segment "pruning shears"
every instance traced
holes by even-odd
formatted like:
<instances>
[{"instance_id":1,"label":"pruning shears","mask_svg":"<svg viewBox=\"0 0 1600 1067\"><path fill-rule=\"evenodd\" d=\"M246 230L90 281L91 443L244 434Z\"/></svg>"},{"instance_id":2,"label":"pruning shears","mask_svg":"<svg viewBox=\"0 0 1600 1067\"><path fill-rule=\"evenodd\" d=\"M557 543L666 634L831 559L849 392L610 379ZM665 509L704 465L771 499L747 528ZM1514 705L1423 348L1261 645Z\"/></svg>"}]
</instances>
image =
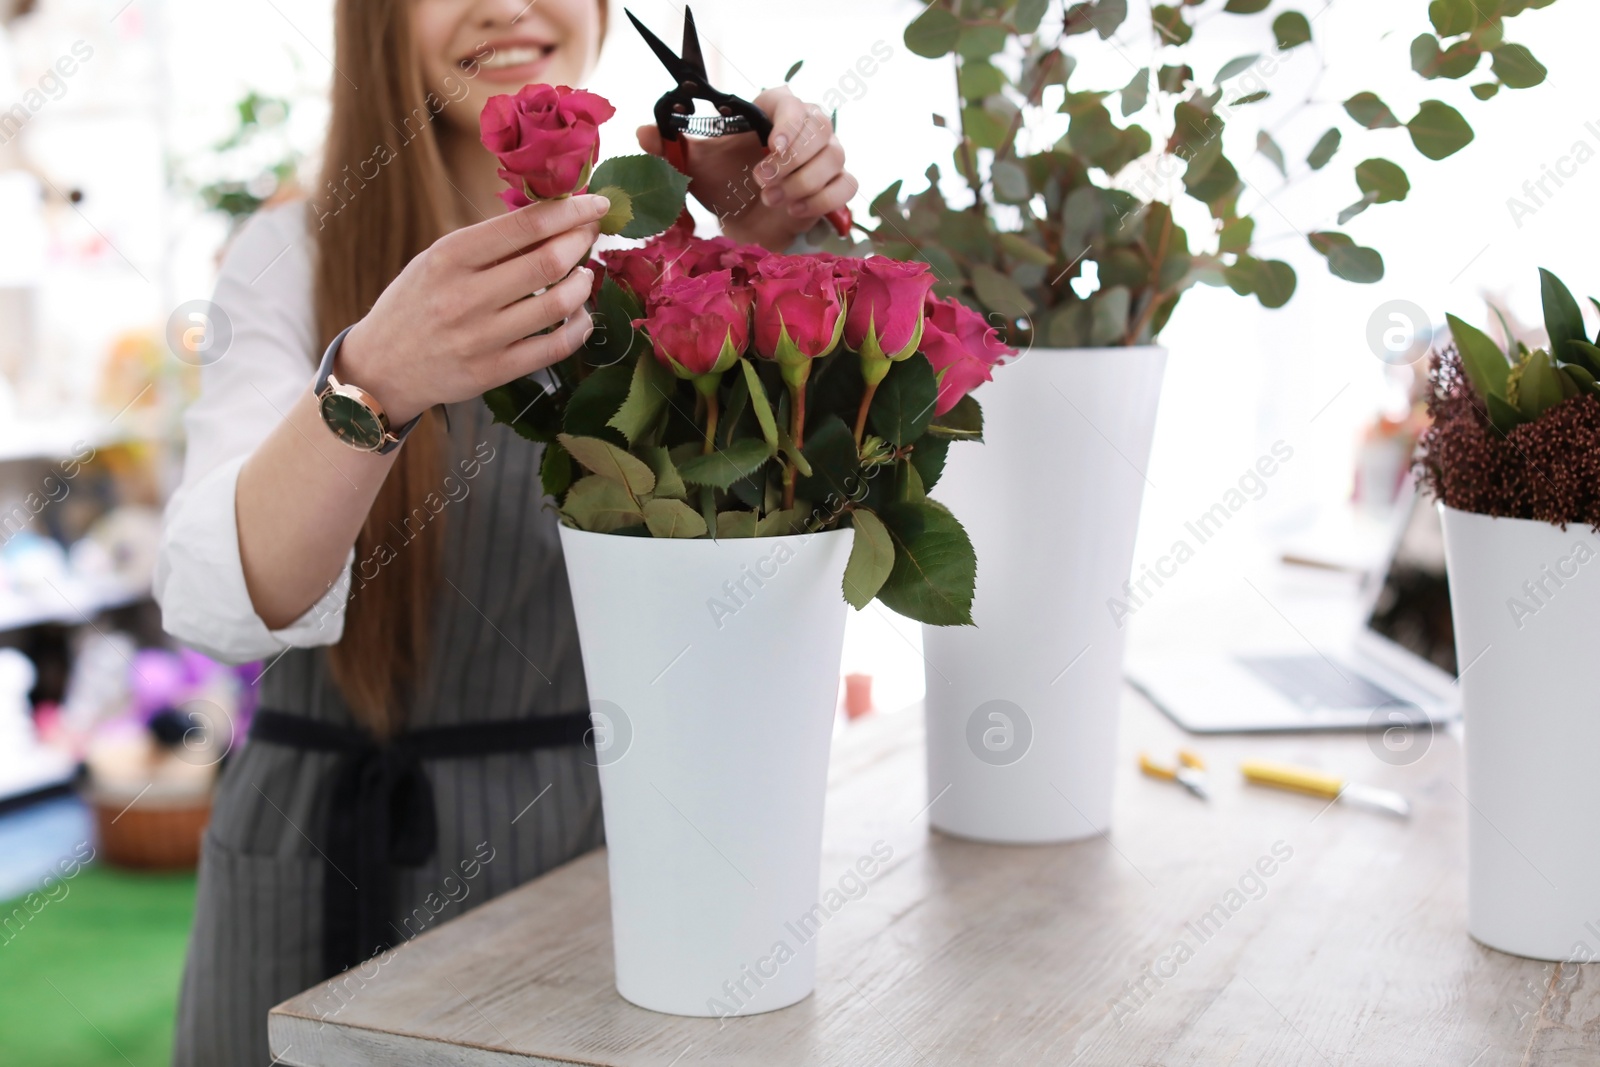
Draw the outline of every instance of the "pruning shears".
<instances>
[{"instance_id":1,"label":"pruning shears","mask_svg":"<svg viewBox=\"0 0 1600 1067\"><path fill-rule=\"evenodd\" d=\"M772 127L771 119L756 105L736 95L719 91L710 85L692 12L685 6L682 52L681 56L672 51L629 10L624 9L626 15L678 84L661 96L654 106L656 124L662 138L664 157L680 172L687 173L689 143L683 135L710 138L754 132L763 148L767 146ZM840 236L848 236L852 215L846 206L827 213L826 218ZM696 99L708 101L718 113L712 116L694 116Z\"/></svg>"}]
</instances>

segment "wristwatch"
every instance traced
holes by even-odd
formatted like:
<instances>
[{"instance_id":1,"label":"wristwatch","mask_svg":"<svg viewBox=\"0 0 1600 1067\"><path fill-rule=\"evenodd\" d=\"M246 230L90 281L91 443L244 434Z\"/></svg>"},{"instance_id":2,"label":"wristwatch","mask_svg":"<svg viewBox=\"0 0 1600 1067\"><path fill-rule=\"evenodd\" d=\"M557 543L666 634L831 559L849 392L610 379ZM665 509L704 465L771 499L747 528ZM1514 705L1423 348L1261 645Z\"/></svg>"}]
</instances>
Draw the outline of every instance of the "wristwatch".
<instances>
[{"instance_id":1,"label":"wristwatch","mask_svg":"<svg viewBox=\"0 0 1600 1067\"><path fill-rule=\"evenodd\" d=\"M391 430L388 418L377 399L359 387L338 381L332 374L332 369L342 343L354 325L341 331L330 343L321 361L313 389L322 419L332 433L346 444L356 449L381 455L391 452L402 443L420 419L420 413L397 431Z\"/></svg>"}]
</instances>

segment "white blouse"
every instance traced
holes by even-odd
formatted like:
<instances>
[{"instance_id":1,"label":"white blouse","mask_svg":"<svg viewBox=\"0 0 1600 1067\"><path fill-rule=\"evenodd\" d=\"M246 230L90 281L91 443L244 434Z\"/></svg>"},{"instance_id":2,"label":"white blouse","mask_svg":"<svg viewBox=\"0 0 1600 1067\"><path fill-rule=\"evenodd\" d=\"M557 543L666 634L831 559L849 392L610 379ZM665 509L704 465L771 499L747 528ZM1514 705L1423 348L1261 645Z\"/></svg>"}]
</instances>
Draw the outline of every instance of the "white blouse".
<instances>
[{"instance_id":1,"label":"white blouse","mask_svg":"<svg viewBox=\"0 0 1600 1067\"><path fill-rule=\"evenodd\" d=\"M349 551L342 576L316 605L284 629L270 630L254 610L242 573L235 508L235 490L240 467L310 385L319 357L312 299L312 243L305 204L296 202L265 209L246 222L225 252L213 299L213 338L220 339L224 318L232 334L226 349L201 371L201 393L184 414L187 448L181 484L168 503L153 588L167 633L221 662L234 664L275 656L286 648L330 645L341 639L354 546Z\"/></svg>"}]
</instances>

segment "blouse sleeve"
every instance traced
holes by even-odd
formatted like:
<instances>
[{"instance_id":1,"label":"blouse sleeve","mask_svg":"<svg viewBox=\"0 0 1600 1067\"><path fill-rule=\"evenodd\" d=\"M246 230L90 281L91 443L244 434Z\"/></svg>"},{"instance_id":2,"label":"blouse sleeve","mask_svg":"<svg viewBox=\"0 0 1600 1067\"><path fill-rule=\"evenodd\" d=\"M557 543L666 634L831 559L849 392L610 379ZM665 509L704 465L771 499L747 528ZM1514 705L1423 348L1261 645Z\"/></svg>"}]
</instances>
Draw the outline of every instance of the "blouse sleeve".
<instances>
[{"instance_id":1,"label":"blouse sleeve","mask_svg":"<svg viewBox=\"0 0 1600 1067\"><path fill-rule=\"evenodd\" d=\"M312 378L317 355L311 292L311 260L304 204L292 203L265 210L245 224L224 256L212 302L210 334L221 349L201 371L201 393L184 415L187 446L182 482L167 506L153 589L168 634L225 664L272 657L287 648L336 644L342 634L354 547L348 553L343 572L320 601L286 628L270 630L256 613L246 588L240 556L235 504L237 478L242 465L300 397Z\"/></svg>"}]
</instances>

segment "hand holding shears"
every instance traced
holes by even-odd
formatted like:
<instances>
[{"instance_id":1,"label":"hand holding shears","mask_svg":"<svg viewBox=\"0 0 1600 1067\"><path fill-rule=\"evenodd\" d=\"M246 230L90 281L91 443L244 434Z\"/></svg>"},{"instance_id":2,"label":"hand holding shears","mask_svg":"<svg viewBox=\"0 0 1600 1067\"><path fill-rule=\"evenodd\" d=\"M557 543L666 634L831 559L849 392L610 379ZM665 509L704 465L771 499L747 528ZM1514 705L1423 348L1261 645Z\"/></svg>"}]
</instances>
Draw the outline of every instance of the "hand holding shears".
<instances>
[{"instance_id":1,"label":"hand holding shears","mask_svg":"<svg viewBox=\"0 0 1600 1067\"><path fill-rule=\"evenodd\" d=\"M686 8L682 56L674 53L630 12L625 13L678 84L655 104L656 124L639 128L638 137L643 150L663 157L692 178L690 191L722 220L724 232L736 240L782 249L824 216L842 237L848 234L852 220L846 204L857 191L858 181L843 168L844 150L822 108L799 100L785 85L763 91L753 103L710 86L692 14ZM695 100L706 100L718 113L713 116L694 116ZM687 134L694 137L692 162Z\"/></svg>"}]
</instances>

